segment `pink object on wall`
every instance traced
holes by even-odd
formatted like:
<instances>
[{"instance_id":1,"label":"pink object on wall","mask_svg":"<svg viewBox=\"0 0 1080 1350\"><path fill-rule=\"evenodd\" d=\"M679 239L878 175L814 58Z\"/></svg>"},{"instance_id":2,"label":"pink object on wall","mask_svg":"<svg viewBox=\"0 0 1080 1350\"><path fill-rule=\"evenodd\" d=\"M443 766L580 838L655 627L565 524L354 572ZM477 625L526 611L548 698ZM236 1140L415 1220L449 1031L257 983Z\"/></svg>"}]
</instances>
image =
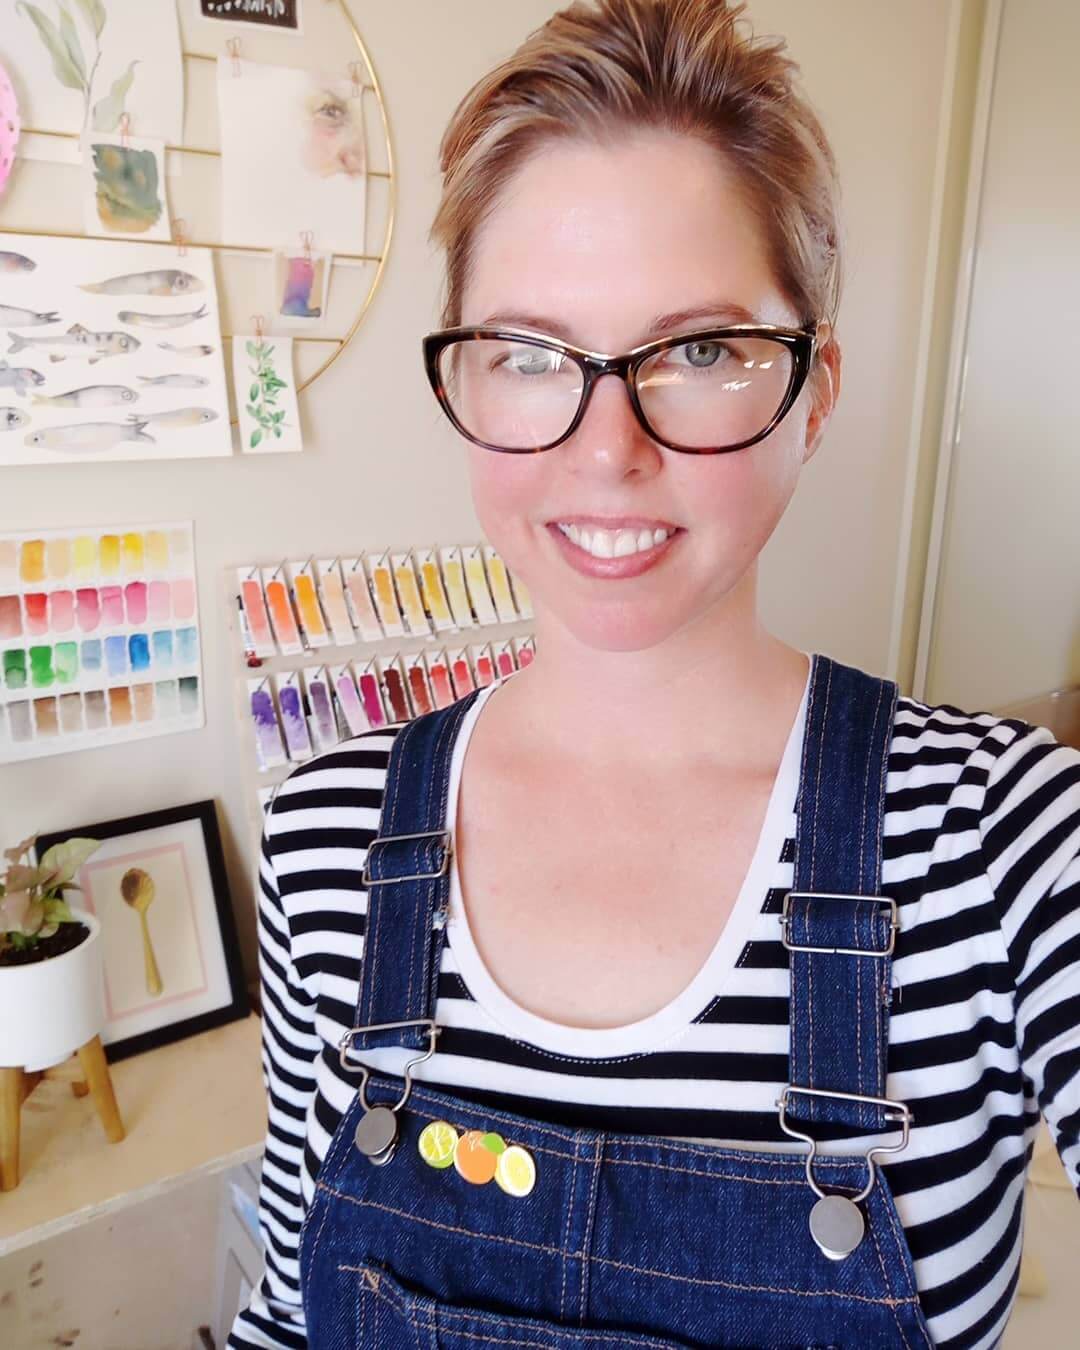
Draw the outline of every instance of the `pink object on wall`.
<instances>
[{"instance_id":1,"label":"pink object on wall","mask_svg":"<svg viewBox=\"0 0 1080 1350\"><path fill-rule=\"evenodd\" d=\"M16 147L18 143L21 127L15 91L5 69L0 64L0 196L2 194L15 162Z\"/></svg>"}]
</instances>

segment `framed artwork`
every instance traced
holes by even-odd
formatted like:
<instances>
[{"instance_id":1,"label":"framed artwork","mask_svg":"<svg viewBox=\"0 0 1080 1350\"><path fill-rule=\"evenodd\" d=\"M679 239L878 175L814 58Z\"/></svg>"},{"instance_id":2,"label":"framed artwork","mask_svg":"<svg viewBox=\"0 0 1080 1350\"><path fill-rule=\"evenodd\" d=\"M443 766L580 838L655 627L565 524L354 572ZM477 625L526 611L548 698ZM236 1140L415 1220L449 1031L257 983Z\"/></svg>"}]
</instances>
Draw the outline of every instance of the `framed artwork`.
<instances>
[{"instance_id":1,"label":"framed artwork","mask_svg":"<svg viewBox=\"0 0 1080 1350\"><path fill-rule=\"evenodd\" d=\"M68 902L95 914L102 926L106 1022L100 1036L110 1063L248 1016L250 1009L232 912L214 803L206 801L38 836L37 847L39 859L52 845L73 837L98 839L103 845L80 869L75 878L81 889Z\"/></svg>"}]
</instances>

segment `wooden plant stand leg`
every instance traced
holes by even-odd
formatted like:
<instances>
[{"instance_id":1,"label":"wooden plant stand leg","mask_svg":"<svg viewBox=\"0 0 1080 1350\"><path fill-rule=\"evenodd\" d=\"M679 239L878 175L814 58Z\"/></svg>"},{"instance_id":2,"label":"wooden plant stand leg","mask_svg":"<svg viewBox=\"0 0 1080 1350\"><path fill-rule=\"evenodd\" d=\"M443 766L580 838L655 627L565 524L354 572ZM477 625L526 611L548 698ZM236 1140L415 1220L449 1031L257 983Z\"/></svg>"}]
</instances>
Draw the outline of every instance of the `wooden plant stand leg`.
<instances>
[{"instance_id":1,"label":"wooden plant stand leg","mask_svg":"<svg viewBox=\"0 0 1080 1350\"><path fill-rule=\"evenodd\" d=\"M105 1053L99 1036L95 1035L92 1039L79 1048L77 1052L86 1082L103 1125L107 1139L111 1142L118 1142L124 1139L126 1134L119 1111L112 1085Z\"/></svg>"},{"instance_id":2,"label":"wooden plant stand leg","mask_svg":"<svg viewBox=\"0 0 1080 1350\"><path fill-rule=\"evenodd\" d=\"M22 1103L42 1078L70 1082L74 1096L81 1097L91 1095L108 1140L119 1143L126 1135L114 1093L105 1053L99 1036L95 1036L76 1051L78 1064L73 1057L64 1063L29 1073L20 1067L0 1067L0 1191L12 1191L19 1183L20 1114Z\"/></svg>"}]
</instances>

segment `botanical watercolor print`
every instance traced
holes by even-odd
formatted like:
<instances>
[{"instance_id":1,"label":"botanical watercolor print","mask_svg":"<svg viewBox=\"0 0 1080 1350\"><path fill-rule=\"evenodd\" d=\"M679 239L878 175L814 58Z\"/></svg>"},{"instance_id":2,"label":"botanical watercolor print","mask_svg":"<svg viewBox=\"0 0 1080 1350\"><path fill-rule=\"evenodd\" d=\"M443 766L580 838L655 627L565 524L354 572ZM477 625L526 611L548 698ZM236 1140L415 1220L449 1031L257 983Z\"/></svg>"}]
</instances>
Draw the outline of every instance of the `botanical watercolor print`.
<instances>
[{"instance_id":1,"label":"botanical watercolor print","mask_svg":"<svg viewBox=\"0 0 1080 1350\"><path fill-rule=\"evenodd\" d=\"M121 460L230 455L233 447L211 250L189 246L182 256L172 244L8 234L3 235L0 253L0 467L13 464L68 464L91 460Z\"/></svg>"},{"instance_id":2,"label":"botanical watercolor print","mask_svg":"<svg viewBox=\"0 0 1080 1350\"><path fill-rule=\"evenodd\" d=\"M242 452L247 453L288 452L302 450L302 441L292 363L292 339L261 335L247 336L233 337L233 371Z\"/></svg>"},{"instance_id":3,"label":"botanical watercolor print","mask_svg":"<svg viewBox=\"0 0 1080 1350\"><path fill-rule=\"evenodd\" d=\"M93 132L114 133L126 127L137 135L156 137L177 145L183 138L183 74L178 23L174 3L123 0L0 0L0 48L14 71L25 123L42 130L78 136ZM27 153L40 158L70 159L69 147L54 137L31 138Z\"/></svg>"},{"instance_id":4,"label":"botanical watercolor print","mask_svg":"<svg viewBox=\"0 0 1080 1350\"><path fill-rule=\"evenodd\" d=\"M168 240L170 233L165 187L164 143L157 140L100 134L83 137L83 205L85 230L91 234Z\"/></svg>"}]
</instances>

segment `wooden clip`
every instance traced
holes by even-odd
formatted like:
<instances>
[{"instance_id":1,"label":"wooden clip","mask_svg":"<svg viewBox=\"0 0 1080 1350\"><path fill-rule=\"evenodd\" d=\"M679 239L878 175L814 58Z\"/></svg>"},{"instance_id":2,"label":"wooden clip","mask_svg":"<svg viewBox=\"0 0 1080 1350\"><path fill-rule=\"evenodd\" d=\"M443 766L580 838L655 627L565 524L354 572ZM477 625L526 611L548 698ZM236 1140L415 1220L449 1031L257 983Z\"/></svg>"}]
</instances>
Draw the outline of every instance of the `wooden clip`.
<instances>
[{"instance_id":1,"label":"wooden clip","mask_svg":"<svg viewBox=\"0 0 1080 1350\"><path fill-rule=\"evenodd\" d=\"M185 218L175 218L172 222L172 236L178 247L178 256L186 256L187 252L186 223Z\"/></svg>"},{"instance_id":2,"label":"wooden clip","mask_svg":"<svg viewBox=\"0 0 1080 1350\"><path fill-rule=\"evenodd\" d=\"M232 60L232 73L233 77L239 77L242 73L240 62L241 39L237 37L227 39L226 48Z\"/></svg>"},{"instance_id":3,"label":"wooden clip","mask_svg":"<svg viewBox=\"0 0 1080 1350\"><path fill-rule=\"evenodd\" d=\"M304 252L305 258L310 262L312 258L312 250L313 232L309 230L301 231L300 236Z\"/></svg>"}]
</instances>

